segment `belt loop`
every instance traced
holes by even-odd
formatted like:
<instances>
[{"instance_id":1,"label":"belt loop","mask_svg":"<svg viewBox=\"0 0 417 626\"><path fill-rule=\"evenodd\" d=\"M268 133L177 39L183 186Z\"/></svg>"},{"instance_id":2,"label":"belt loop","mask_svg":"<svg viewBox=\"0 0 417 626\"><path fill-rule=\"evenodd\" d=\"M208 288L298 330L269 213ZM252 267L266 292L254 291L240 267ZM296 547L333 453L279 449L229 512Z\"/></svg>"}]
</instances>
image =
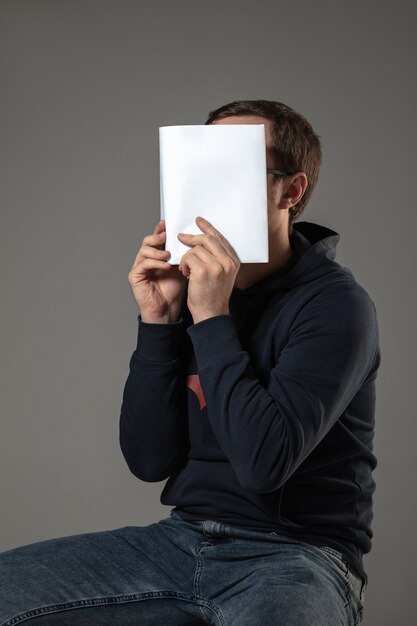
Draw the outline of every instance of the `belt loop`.
<instances>
[{"instance_id":1,"label":"belt loop","mask_svg":"<svg viewBox=\"0 0 417 626\"><path fill-rule=\"evenodd\" d=\"M220 537L224 535L225 531L225 524L211 520L205 520L203 523L203 533L207 536L216 537Z\"/></svg>"}]
</instances>

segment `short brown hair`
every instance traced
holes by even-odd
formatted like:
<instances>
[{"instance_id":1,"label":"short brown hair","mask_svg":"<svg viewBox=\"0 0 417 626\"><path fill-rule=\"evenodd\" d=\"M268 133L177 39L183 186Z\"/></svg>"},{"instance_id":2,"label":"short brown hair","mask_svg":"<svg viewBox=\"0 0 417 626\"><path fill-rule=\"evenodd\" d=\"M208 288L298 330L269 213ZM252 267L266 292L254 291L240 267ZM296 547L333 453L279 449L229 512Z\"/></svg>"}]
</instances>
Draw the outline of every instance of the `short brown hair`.
<instances>
[{"instance_id":1,"label":"short brown hair","mask_svg":"<svg viewBox=\"0 0 417 626\"><path fill-rule=\"evenodd\" d=\"M273 152L276 168L286 170L292 173L302 171L307 175L308 184L304 194L297 204L289 209L289 232L291 232L293 222L300 216L308 202L317 182L322 159L321 145L319 138L306 118L287 105L277 101L259 100L243 100L232 102L210 112L205 124L210 124L214 121L230 116L249 115L257 115L273 121L273 133L275 146ZM283 179L283 175L274 175L276 181Z\"/></svg>"}]
</instances>

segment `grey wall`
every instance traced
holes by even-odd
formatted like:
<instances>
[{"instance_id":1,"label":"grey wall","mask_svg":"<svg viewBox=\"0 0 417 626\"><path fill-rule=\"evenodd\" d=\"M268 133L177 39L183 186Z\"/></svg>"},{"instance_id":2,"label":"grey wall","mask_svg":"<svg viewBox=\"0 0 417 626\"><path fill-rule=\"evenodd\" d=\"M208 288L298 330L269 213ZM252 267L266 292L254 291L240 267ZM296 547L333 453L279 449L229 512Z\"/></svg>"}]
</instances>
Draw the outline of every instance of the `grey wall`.
<instances>
[{"instance_id":1,"label":"grey wall","mask_svg":"<svg viewBox=\"0 0 417 626\"><path fill-rule=\"evenodd\" d=\"M1 443L1 549L58 536L152 522L168 515L170 509L158 503L162 484L145 484L130 474L118 446L118 422L122 391L136 339L138 311L126 277L142 241L159 219L158 126L170 124L203 123L209 110L236 98L277 98L307 116L323 142L324 162L319 183L302 219L322 223L342 233L337 260L351 269L373 298L379 313L383 363L379 374L375 450L377 457L373 550L364 560L369 577L364 626L412 625L415 549L416 420L412 392L415 385L415 265L416 93L414 75L416 4L412 2L262 1L247 7L241 2L98 0L4 0L0 2L1 124Z\"/></svg>"}]
</instances>

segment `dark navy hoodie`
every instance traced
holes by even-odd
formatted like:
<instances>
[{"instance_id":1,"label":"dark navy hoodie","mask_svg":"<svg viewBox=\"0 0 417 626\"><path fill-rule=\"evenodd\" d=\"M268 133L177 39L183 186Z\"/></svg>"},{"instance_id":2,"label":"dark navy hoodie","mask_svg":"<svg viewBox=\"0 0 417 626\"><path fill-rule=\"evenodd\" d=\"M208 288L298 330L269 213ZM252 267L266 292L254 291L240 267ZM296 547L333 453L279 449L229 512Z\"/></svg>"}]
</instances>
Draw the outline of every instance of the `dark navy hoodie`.
<instances>
[{"instance_id":1,"label":"dark navy hoodie","mask_svg":"<svg viewBox=\"0 0 417 626\"><path fill-rule=\"evenodd\" d=\"M131 356L120 416L120 446L132 474L145 481L167 481L161 495L161 503L173 506L185 519L210 519L251 529L280 532L318 546L327 545L342 553L355 571L367 581L361 555L371 550L372 497L376 486L371 474L377 463L373 450L375 411L375 381L380 360L377 317L373 301L349 269L335 262L335 250L340 237L335 231L311 222L296 222L290 237L293 256L287 265L244 290L233 289L229 304L230 315L218 315L194 324L187 306L185 290L179 321L169 324L144 323L138 314L137 347Z\"/></svg>"}]
</instances>

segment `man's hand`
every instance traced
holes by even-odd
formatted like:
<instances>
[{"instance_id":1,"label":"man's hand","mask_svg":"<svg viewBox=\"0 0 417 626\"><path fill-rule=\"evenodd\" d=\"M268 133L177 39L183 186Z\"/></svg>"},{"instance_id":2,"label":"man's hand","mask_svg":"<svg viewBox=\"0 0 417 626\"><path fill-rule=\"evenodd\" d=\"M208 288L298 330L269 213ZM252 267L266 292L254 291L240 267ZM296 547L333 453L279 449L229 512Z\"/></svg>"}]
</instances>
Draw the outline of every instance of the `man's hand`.
<instances>
[{"instance_id":1,"label":"man's hand","mask_svg":"<svg viewBox=\"0 0 417 626\"><path fill-rule=\"evenodd\" d=\"M160 220L156 226L152 234L145 237L128 275L129 282L140 311L142 321L154 323L168 323L177 321L180 310L182 295L186 286L186 281L176 268L168 262L171 252L164 250L166 239L165 220Z\"/></svg>"},{"instance_id":2,"label":"man's hand","mask_svg":"<svg viewBox=\"0 0 417 626\"><path fill-rule=\"evenodd\" d=\"M229 314L229 300L240 265L240 262L233 248L226 238L208 221L200 216L195 219L197 225L204 234L196 235L180 233L176 236L184 244L192 248L182 256L178 270L189 279L187 304L195 323L214 316L224 314Z\"/></svg>"}]
</instances>

